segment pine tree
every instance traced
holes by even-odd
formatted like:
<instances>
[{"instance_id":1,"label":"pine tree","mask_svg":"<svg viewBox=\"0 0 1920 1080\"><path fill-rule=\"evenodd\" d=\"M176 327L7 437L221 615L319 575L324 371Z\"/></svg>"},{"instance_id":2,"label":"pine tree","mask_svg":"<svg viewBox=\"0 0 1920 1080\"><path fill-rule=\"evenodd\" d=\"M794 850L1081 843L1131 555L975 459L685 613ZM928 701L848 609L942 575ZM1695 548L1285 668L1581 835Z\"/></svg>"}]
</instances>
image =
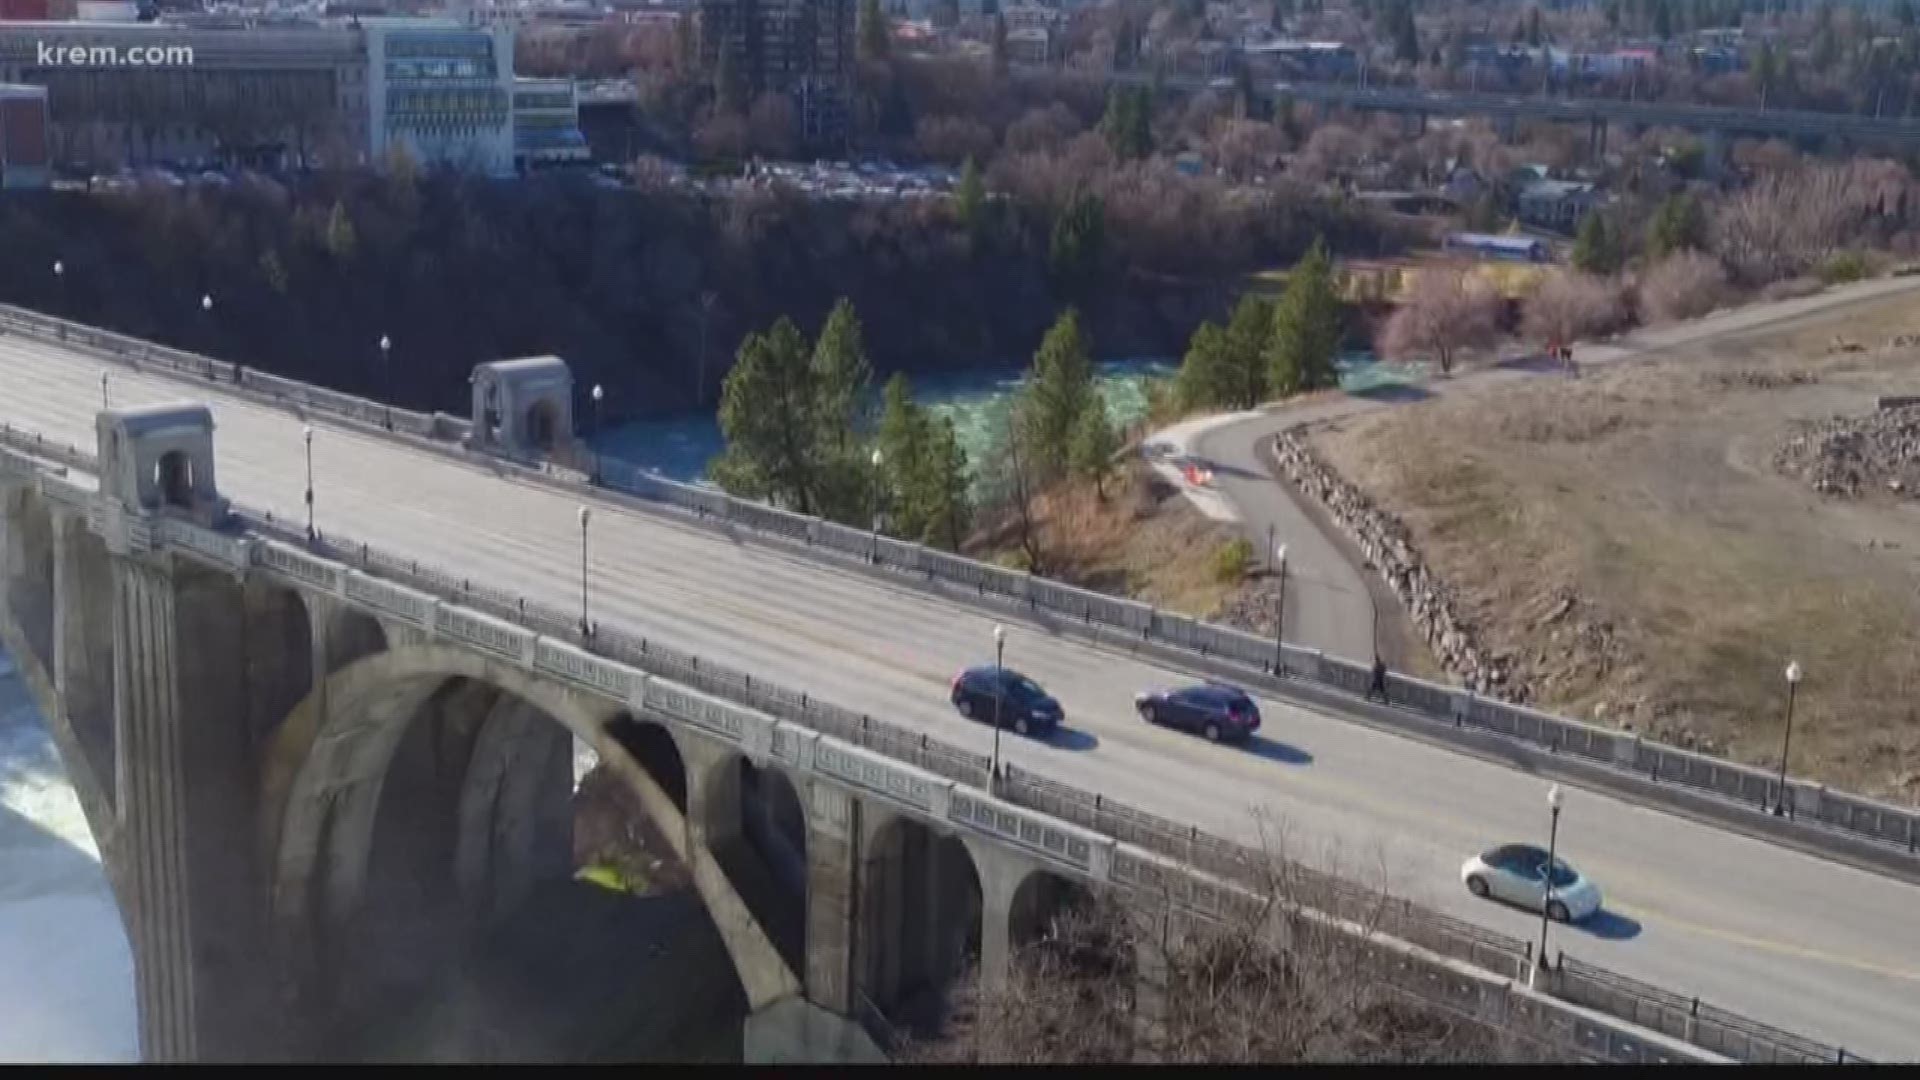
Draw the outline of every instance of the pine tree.
<instances>
[{"instance_id":1,"label":"pine tree","mask_svg":"<svg viewBox=\"0 0 1920 1080\"><path fill-rule=\"evenodd\" d=\"M1590 212L1582 221L1570 258L1572 265L1583 272L1602 275L1611 274L1619 268L1620 256L1615 238L1604 215L1598 212Z\"/></svg>"},{"instance_id":2,"label":"pine tree","mask_svg":"<svg viewBox=\"0 0 1920 1080\"><path fill-rule=\"evenodd\" d=\"M1259 296L1249 293L1243 295L1234 310L1226 331L1226 340L1232 374L1231 391L1225 402L1230 408L1251 409L1267 398L1269 375L1263 351L1271 333L1273 321L1273 304Z\"/></svg>"},{"instance_id":3,"label":"pine tree","mask_svg":"<svg viewBox=\"0 0 1920 1080\"><path fill-rule=\"evenodd\" d=\"M1678 193L1664 200L1656 212L1649 227L1647 250L1650 258L1658 261L1682 250L1704 250L1706 243L1706 218L1699 201L1688 193Z\"/></svg>"},{"instance_id":4,"label":"pine tree","mask_svg":"<svg viewBox=\"0 0 1920 1080\"><path fill-rule=\"evenodd\" d=\"M1075 424L1071 448L1072 467L1077 474L1095 483L1097 499L1105 501L1104 483L1114 468L1114 458L1120 447L1119 437L1110 419L1105 401L1099 391L1095 390L1089 394L1088 400Z\"/></svg>"},{"instance_id":5,"label":"pine tree","mask_svg":"<svg viewBox=\"0 0 1920 1080\"><path fill-rule=\"evenodd\" d=\"M950 550L959 550L972 516L970 494L971 477L967 455L961 446L951 417L943 417L935 431L930 454L928 475L930 502L922 542L943 546Z\"/></svg>"},{"instance_id":6,"label":"pine tree","mask_svg":"<svg viewBox=\"0 0 1920 1080\"><path fill-rule=\"evenodd\" d=\"M1092 361L1076 309L1067 308L1048 331L1034 357L1027 388L1024 392L1027 442L1040 475L1057 475L1066 472L1072 461L1071 448L1076 427L1083 412L1088 408L1094 396Z\"/></svg>"},{"instance_id":7,"label":"pine tree","mask_svg":"<svg viewBox=\"0 0 1920 1080\"><path fill-rule=\"evenodd\" d=\"M823 440L838 448L850 445L863 425L866 396L871 384L871 367L864 351L862 327L850 301L843 297L836 302L821 330L814 347L811 364L817 399L817 421Z\"/></svg>"},{"instance_id":8,"label":"pine tree","mask_svg":"<svg viewBox=\"0 0 1920 1080\"><path fill-rule=\"evenodd\" d=\"M913 400L909 381L903 373L896 373L887 383L883 393L884 402L877 439L892 505L892 530L899 536L917 538L925 531L927 520L927 501L924 485L929 469L931 453L929 420L924 407Z\"/></svg>"},{"instance_id":9,"label":"pine tree","mask_svg":"<svg viewBox=\"0 0 1920 1080\"><path fill-rule=\"evenodd\" d=\"M819 504L813 459L815 400L805 339L796 326L783 316L764 334L749 332L723 385L719 421L728 445L711 470L717 482L728 492L750 498L764 498L802 513L815 513Z\"/></svg>"},{"instance_id":10,"label":"pine tree","mask_svg":"<svg viewBox=\"0 0 1920 1080\"><path fill-rule=\"evenodd\" d=\"M1342 335L1340 305L1333 283L1331 262L1322 240L1317 239L1307 255L1293 268L1273 315L1273 325L1266 352L1271 392L1289 394L1333 386L1338 382L1334 363Z\"/></svg>"},{"instance_id":11,"label":"pine tree","mask_svg":"<svg viewBox=\"0 0 1920 1080\"><path fill-rule=\"evenodd\" d=\"M1075 194L1055 222L1050 239L1049 263L1056 280L1064 287L1071 288L1091 279L1099 269L1104 246L1104 205L1097 195L1083 189Z\"/></svg>"},{"instance_id":12,"label":"pine tree","mask_svg":"<svg viewBox=\"0 0 1920 1080\"><path fill-rule=\"evenodd\" d=\"M954 204L956 216L962 226L977 235L983 223L986 203L984 184L980 171L973 158L969 155L964 162L956 192Z\"/></svg>"},{"instance_id":13,"label":"pine tree","mask_svg":"<svg viewBox=\"0 0 1920 1080\"><path fill-rule=\"evenodd\" d=\"M1229 397L1234 380L1231 352L1226 331L1212 322L1203 322L1193 334L1175 381L1176 398L1182 410L1209 410L1222 407Z\"/></svg>"}]
</instances>

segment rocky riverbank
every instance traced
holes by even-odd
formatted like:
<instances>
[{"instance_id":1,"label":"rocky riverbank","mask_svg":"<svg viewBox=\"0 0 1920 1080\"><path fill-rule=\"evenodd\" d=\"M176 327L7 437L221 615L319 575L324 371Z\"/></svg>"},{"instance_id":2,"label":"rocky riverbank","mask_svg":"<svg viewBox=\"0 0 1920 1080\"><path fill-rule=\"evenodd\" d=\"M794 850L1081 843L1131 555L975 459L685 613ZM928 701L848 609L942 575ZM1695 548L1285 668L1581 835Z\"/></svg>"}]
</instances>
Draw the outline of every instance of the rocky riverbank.
<instances>
[{"instance_id":1,"label":"rocky riverbank","mask_svg":"<svg viewBox=\"0 0 1920 1080\"><path fill-rule=\"evenodd\" d=\"M1376 506L1368 496L1336 473L1310 449L1296 429L1281 433L1275 444L1275 459L1295 488L1316 501L1357 546L1398 597L1413 626L1444 670L1473 691L1523 705L1533 698L1531 687L1516 677L1513 659L1484 647L1472 626L1460 618L1448 589L1432 573L1413 544L1409 530L1396 517Z\"/></svg>"}]
</instances>

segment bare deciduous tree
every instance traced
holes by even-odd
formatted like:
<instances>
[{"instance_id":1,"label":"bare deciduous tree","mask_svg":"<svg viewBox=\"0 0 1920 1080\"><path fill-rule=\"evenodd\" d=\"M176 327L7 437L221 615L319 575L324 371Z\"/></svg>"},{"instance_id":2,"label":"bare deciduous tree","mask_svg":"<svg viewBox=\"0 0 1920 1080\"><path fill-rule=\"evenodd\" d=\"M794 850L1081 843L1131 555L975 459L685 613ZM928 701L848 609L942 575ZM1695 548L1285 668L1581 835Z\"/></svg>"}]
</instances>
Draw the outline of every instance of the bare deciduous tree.
<instances>
[{"instance_id":1,"label":"bare deciduous tree","mask_svg":"<svg viewBox=\"0 0 1920 1080\"><path fill-rule=\"evenodd\" d=\"M1665 259L1645 272L1638 286L1639 310L1648 322L1664 322L1700 317L1732 299L1733 291L1724 267L1716 258L1694 251L1681 251Z\"/></svg>"},{"instance_id":2,"label":"bare deciduous tree","mask_svg":"<svg viewBox=\"0 0 1920 1080\"><path fill-rule=\"evenodd\" d=\"M1569 343L1577 339L1605 334L1621 328L1626 320L1617 287L1609 280L1576 271L1563 271L1547 277L1524 303L1524 329L1528 336L1537 340Z\"/></svg>"},{"instance_id":3,"label":"bare deciduous tree","mask_svg":"<svg viewBox=\"0 0 1920 1080\"><path fill-rule=\"evenodd\" d=\"M1902 167L1885 161L1851 161L1844 163L1808 165L1790 171L1764 174L1720 204L1713 220L1714 245L1724 261L1742 278L1757 285L1806 272L1837 252L1866 241L1877 221L1899 218L1911 194L1912 182Z\"/></svg>"},{"instance_id":4,"label":"bare deciduous tree","mask_svg":"<svg viewBox=\"0 0 1920 1080\"><path fill-rule=\"evenodd\" d=\"M1397 359L1432 356L1438 360L1443 373L1451 373L1455 354L1460 350L1489 346L1496 336L1495 299L1481 281L1463 272L1448 270L1420 271L1403 303L1388 320L1380 335L1379 347L1384 355Z\"/></svg>"}]
</instances>

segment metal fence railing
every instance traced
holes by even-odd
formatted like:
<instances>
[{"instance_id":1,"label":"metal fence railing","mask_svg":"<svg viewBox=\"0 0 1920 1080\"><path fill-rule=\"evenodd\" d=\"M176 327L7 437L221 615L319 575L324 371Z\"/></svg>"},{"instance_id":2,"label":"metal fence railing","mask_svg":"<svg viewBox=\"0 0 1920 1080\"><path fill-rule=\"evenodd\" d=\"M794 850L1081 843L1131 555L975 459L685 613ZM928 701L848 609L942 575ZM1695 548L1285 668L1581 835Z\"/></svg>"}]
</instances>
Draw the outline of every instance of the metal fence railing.
<instances>
[{"instance_id":1,"label":"metal fence railing","mask_svg":"<svg viewBox=\"0 0 1920 1080\"><path fill-rule=\"evenodd\" d=\"M1274 889L1288 902L1348 920L1509 980L1522 978L1532 959L1532 944L1468 924L1311 868L1011 766L993 783L987 757L966 751L618 629L582 626L560 609L475 583L457 574L338 537L321 537L312 545L313 555L546 637L569 642L604 658L885 755L957 783L991 788L1007 803L1070 823L1251 891ZM1559 960L1561 995L1570 1002L1680 1038L1709 1051L1744 1060L1860 1060L1817 1043L1565 957ZM308 547L304 530L251 511L235 509L236 524L273 544L248 544L245 536L194 532L193 549L230 565L259 565L294 573L309 582L326 575L325 564L290 550ZM27 474L34 466L12 452L0 451L0 475ZM1676 1031L1674 1018L1678 1002L1689 1002L1690 1023ZM74 468L97 469L92 457L74 449L70 456ZM20 441L18 433L0 432L0 441ZM433 613L413 612L422 622L438 618ZM1608 1053L1638 1052L1623 1044ZM1613 1034L1594 1035L1613 1047Z\"/></svg>"}]
</instances>

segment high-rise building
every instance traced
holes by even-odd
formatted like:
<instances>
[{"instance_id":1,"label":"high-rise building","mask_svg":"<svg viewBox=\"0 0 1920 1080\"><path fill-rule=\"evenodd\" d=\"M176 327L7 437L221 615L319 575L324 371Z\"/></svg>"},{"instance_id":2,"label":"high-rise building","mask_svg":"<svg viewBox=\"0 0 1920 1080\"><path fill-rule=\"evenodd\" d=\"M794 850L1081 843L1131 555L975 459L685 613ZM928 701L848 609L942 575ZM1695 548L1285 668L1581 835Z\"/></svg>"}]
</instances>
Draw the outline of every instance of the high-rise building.
<instances>
[{"instance_id":1,"label":"high-rise building","mask_svg":"<svg viewBox=\"0 0 1920 1080\"><path fill-rule=\"evenodd\" d=\"M708 72L719 73L724 65L727 76L737 82L749 101L765 93L785 94L794 104L802 140L811 147L842 144L847 136L855 59L855 12L853 0L701 0L701 45L703 61Z\"/></svg>"}]
</instances>

